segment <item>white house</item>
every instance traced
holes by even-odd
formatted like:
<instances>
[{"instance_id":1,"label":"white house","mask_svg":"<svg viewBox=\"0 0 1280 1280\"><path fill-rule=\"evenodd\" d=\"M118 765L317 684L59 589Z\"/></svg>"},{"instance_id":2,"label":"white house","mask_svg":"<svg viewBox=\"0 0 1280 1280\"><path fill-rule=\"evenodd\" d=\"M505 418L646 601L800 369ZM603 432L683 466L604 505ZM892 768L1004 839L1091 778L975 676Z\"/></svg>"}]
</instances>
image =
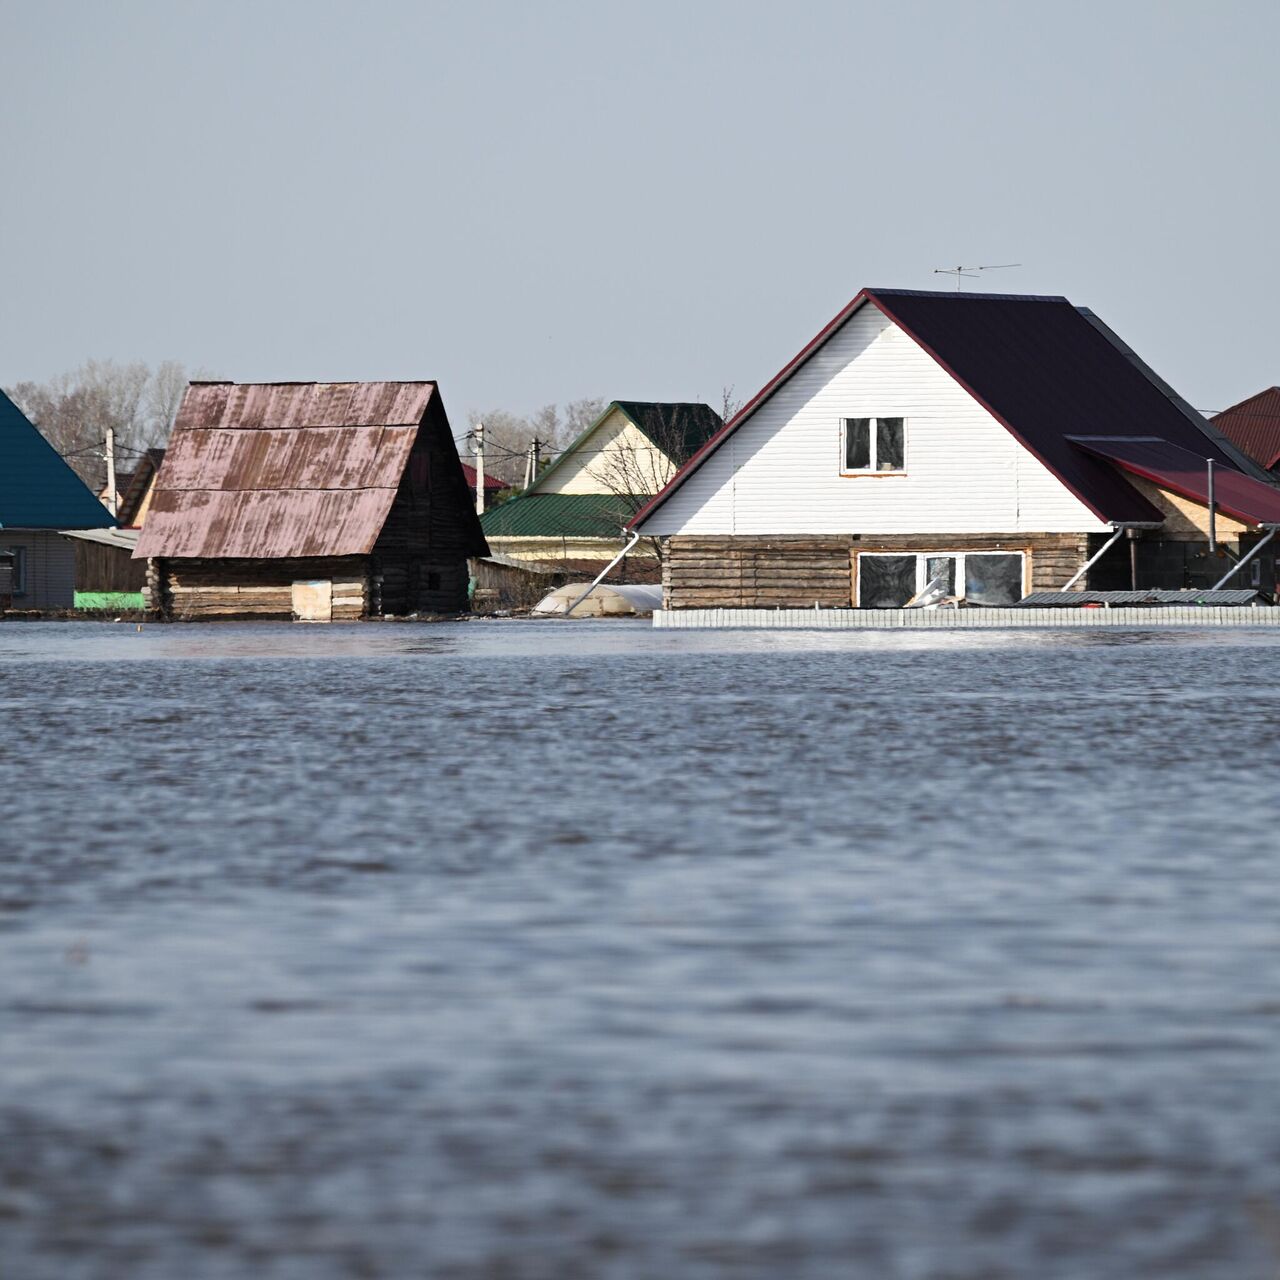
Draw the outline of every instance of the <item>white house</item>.
<instances>
[{"instance_id":1,"label":"white house","mask_svg":"<svg viewBox=\"0 0 1280 1280\"><path fill-rule=\"evenodd\" d=\"M1091 313L1057 297L866 289L855 298L690 461L632 523L641 533L669 540L664 569L667 607L901 606L932 582L973 603L1013 603L1029 591L1062 586L1110 539L1118 543L1079 586L1207 586L1229 567L1207 553L1206 459L1217 466L1217 536L1232 544L1280 518L1280 489L1245 455L1182 401Z\"/></svg>"}]
</instances>

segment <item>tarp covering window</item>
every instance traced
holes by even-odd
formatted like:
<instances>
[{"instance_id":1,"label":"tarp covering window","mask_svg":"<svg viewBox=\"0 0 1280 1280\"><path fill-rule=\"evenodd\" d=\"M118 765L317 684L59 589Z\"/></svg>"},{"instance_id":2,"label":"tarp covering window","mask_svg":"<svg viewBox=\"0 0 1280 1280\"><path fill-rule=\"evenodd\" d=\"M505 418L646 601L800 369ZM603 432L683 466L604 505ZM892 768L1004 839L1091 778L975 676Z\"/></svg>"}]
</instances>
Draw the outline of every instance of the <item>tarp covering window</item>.
<instances>
[{"instance_id":1,"label":"tarp covering window","mask_svg":"<svg viewBox=\"0 0 1280 1280\"><path fill-rule=\"evenodd\" d=\"M864 555L859 557L859 604L865 608L894 608L904 606L917 592L917 557L913 555Z\"/></svg>"},{"instance_id":2,"label":"tarp covering window","mask_svg":"<svg viewBox=\"0 0 1280 1280\"><path fill-rule=\"evenodd\" d=\"M968 603L986 605L1004 605L1017 603L1022 597L1023 571L1021 554L992 554L982 555L970 554L965 557L965 597Z\"/></svg>"}]
</instances>

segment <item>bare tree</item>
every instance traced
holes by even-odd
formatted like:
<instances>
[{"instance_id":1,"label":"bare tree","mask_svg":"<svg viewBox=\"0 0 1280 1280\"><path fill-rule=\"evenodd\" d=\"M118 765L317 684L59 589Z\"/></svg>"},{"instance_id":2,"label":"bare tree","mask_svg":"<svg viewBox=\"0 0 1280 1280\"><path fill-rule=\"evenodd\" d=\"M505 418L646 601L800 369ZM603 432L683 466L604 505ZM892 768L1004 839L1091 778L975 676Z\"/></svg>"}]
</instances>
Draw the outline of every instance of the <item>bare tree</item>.
<instances>
[{"instance_id":1,"label":"bare tree","mask_svg":"<svg viewBox=\"0 0 1280 1280\"><path fill-rule=\"evenodd\" d=\"M720 414L723 421L727 423L739 413L745 402L734 395L735 387L730 384L722 386L721 397L722 404Z\"/></svg>"},{"instance_id":2,"label":"bare tree","mask_svg":"<svg viewBox=\"0 0 1280 1280\"><path fill-rule=\"evenodd\" d=\"M603 444L588 465L592 475L617 502L629 523L652 498L664 488L678 469L687 461L706 434L689 430L690 424L677 412L673 415L652 414L645 420L642 440L630 433L617 436ZM660 563L666 552L660 538L651 537L644 540Z\"/></svg>"},{"instance_id":3,"label":"bare tree","mask_svg":"<svg viewBox=\"0 0 1280 1280\"><path fill-rule=\"evenodd\" d=\"M557 445L568 446L599 418L605 407L605 400L598 398L584 398L567 403L565 409L563 435L557 438Z\"/></svg>"},{"instance_id":4,"label":"bare tree","mask_svg":"<svg viewBox=\"0 0 1280 1280\"><path fill-rule=\"evenodd\" d=\"M600 416L604 405L604 400L596 398L572 401L565 405L563 415L555 404L547 404L526 417L501 409L485 412L471 411L468 416L471 427L482 421L485 427L485 467L487 475L494 475L516 488L523 484L529 448L534 439L540 441L542 459L545 464Z\"/></svg>"},{"instance_id":5,"label":"bare tree","mask_svg":"<svg viewBox=\"0 0 1280 1280\"><path fill-rule=\"evenodd\" d=\"M7 389L9 396L86 482L96 489L102 484L105 468L102 447L107 428L114 429L121 471L128 471L142 451L165 443L189 378L184 366L175 361L164 361L153 371L143 362L117 364L114 360L89 360L76 369L42 382L23 381Z\"/></svg>"}]
</instances>

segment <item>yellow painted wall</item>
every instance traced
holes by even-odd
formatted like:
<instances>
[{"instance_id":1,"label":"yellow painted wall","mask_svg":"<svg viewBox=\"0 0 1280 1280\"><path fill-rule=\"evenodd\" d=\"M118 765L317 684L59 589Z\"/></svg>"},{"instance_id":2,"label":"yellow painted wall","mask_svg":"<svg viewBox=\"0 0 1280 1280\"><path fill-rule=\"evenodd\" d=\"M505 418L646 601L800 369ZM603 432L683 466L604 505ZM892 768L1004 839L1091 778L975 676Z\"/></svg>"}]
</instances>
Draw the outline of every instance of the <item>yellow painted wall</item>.
<instances>
[{"instance_id":1,"label":"yellow painted wall","mask_svg":"<svg viewBox=\"0 0 1280 1280\"><path fill-rule=\"evenodd\" d=\"M657 493L675 472L674 464L616 407L601 422L572 455L567 455L556 471L537 486L539 492L548 493L582 494L620 492L624 487L635 493Z\"/></svg>"},{"instance_id":2,"label":"yellow painted wall","mask_svg":"<svg viewBox=\"0 0 1280 1280\"><path fill-rule=\"evenodd\" d=\"M1165 523L1157 535L1177 539L1207 539L1209 522L1207 505L1169 492L1142 478L1126 473L1125 480L1136 488L1165 514ZM1240 534L1248 527L1218 511L1216 525L1218 538L1229 542L1238 540Z\"/></svg>"},{"instance_id":3,"label":"yellow painted wall","mask_svg":"<svg viewBox=\"0 0 1280 1280\"><path fill-rule=\"evenodd\" d=\"M157 472L153 472L149 480L145 491L133 521L133 526L140 527L144 525L152 500Z\"/></svg>"},{"instance_id":4,"label":"yellow painted wall","mask_svg":"<svg viewBox=\"0 0 1280 1280\"><path fill-rule=\"evenodd\" d=\"M603 565L619 553L625 542L621 539L526 537L504 537L488 535L486 539L492 554L528 561L547 561L561 559L600 559ZM653 556L652 548L642 539L627 555L638 558Z\"/></svg>"}]
</instances>

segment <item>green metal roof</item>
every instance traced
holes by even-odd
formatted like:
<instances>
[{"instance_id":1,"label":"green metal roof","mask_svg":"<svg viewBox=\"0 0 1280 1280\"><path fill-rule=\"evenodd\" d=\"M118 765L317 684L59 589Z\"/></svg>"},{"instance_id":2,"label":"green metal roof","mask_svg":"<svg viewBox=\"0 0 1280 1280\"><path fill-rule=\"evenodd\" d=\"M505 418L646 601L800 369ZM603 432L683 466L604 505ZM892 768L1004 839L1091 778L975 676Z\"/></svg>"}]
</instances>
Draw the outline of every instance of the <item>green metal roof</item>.
<instances>
[{"instance_id":1,"label":"green metal roof","mask_svg":"<svg viewBox=\"0 0 1280 1280\"><path fill-rule=\"evenodd\" d=\"M619 538L623 527L648 498L628 498L610 494L574 494L540 493L535 491L511 499L485 512L480 518L485 537L574 537Z\"/></svg>"},{"instance_id":2,"label":"green metal roof","mask_svg":"<svg viewBox=\"0 0 1280 1280\"><path fill-rule=\"evenodd\" d=\"M117 521L11 400L0 390L0 528L46 528L57 529L113 527Z\"/></svg>"}]
</instances>

